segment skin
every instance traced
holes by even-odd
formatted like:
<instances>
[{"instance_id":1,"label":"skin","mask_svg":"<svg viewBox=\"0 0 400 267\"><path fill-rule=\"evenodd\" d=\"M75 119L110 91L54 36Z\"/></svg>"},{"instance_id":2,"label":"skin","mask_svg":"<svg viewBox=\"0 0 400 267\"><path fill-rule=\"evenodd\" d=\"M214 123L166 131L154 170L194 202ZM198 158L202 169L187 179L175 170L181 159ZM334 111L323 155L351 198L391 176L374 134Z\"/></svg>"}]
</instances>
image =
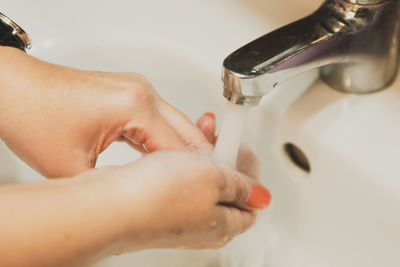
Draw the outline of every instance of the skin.
<instances>
[{"instance_id":1,"label":"skin","mask_svg":"<svg viewBox=\"0 0 400 267\"><path fill-rule=\"evenodd\" d=\"M0 214L4 214L0 223L0 257L3 266L66 266L85 265L110 255L152 248L175 248L196 249L219 248L250 227L255 219L254 210L247 205L252 186L257 185L258 167L257 160L250 150L242 148L239 156L238 171L223 168L213 163L210 156L215 140L215 118L206 114L194 125L180 112L161 99L146 79L139 74L90 72L50 64L31 57L13 48L0 47L0 137L19 157L45 176L56 179L38 183L0 186ZM94 169L97 157L109 144L117 140L124 140L144 154L143 158L125 166Z\"/></svg>"},{"instance_id":2,"label":"skin","mask_svg":"<svg viewBox=\"0 0 400 267\"><path fill-rule=\"evenodd\" d=\"M235 236L243 232L251 226L255 218L254 212L249 209L246 204L249 193L249 186L244 175L218 167L210 161L188 152L163 151L149 154L131 164L121 167L110 167L86 172L76 177L67 179L63 178L39 183L4 186L0 188L0 213L8 215L2 217L0 232L0 254L2 265L7 266L68 266L85 265L110 255L152 248L216 249L223 246Z\"/></svg>"},{"instance_id":3,"label":"skin","mask_svg":"<svg viewBox=\"0 0 400 267\"><path fill-rule=\"evenodd\" d=\"M200 149L207 151L212 149L203 134L180 112L160 98L146 78L138 74L128 73L110 73L83 71L60 66L41 61L14 48L0 47L0 54L0 89L0 136L15 153L32 167L48 178L72 176L94 167L98 156L109 144L118 139L127 141L133 146L142 151L175 150L188 151Z\"/></svg>"}]
</instances>

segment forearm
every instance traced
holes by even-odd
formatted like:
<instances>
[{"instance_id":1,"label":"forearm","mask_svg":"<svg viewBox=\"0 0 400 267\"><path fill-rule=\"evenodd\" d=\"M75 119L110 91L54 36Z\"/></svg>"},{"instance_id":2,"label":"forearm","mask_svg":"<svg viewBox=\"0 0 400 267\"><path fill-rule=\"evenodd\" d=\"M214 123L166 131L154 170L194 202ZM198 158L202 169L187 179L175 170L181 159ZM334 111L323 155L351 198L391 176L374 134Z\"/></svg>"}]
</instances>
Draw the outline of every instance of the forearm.
<instances>
[{"instance_id":1,"label":"forearm","mask_svg":"<svg viewBox=\"0 0 400 267\"><path fill-rule=\"evenodd\" d=\"M0 120L0 125L3 125L5 119L10 119L10 115L17 110L24 111L30 107L28 101L36 100L40 95L39 91L42 86L40 77L44 75L44 66L42 66L41 61L34 58L15 48L0 46L0 109L1 113Z\"/></svg>"},{"instance_id":2,"label":"forearm","mask_svg":"<svg viewBox=\"0 0 400 267\"><path fill-rule=\"evenodd\" d=\"M83 82L77 78L84 79L86 72L81 72L78 76L76 70L44 62L13 48L0 46L0 137L14 153L36 170L40 171L45 177L73 176L91 167L96 148L95 146L91 147L87 144L82 136L77 136L81 127L88 124L85 115L93 117L93 113L89 110L92 106L83 93L79 93L79 84ZM95 143L99 139L89 131L85 131L87 138ZM72 144L67 142L73 138L81 140ZM87 126L95 131L101 130L91 125ZM55 169L50 166L57 166Z\"/></svg>"},{"instance_id":3,"label":"forearm","mask_svg":"<svg viewBox=\"0 0 400 267\"><path fill-rule=\"evenodd\" d=\"M1 216L0 225L0 257L2 266L57 266L86 264L103 257L119 252L121 248L118 240L124 234L125 228L123 217L119 212L122 205L120 194L115 193L119 190L113 187L113 183L103 182L108 178L101 178L90 175L84 175L76 178L64 179L31 184L2 186L0 190L0 212Z\"/></svg>"},{"instance_id":4,"label":"forearm","mask_svg":"<svg viewBox=\"0 0 400 267\"><path fill-rule=\"evenodd\" d=\"M45 67L37 60L14 48L0 46L0 137L16 155L36 169L38 168L28 160L35 154L40 155L47 156L46 151L49 146L44 146L45 142L50 145L52 145L51 135L47 136L40 134L42 141L38 142L34 138L42 128L45 131L51 129L46 129L44 121L50 122L55 130L58 125L49 120L49 116L45 114L46 111L55 113L55 110L51 110L49 106L53 101L44 98L44 94L41 77L44 75ZM47 157L51 160L55 157ZM50 78L48 83L50 84Z\"/></svg>"},{"instance_id":5,"label":"forearm","mask_svg":"<svg viewBox=\"0 0 400 267\"><path fill-rule=\"evenodd\" d=\"M21 113L26 110L26 106L23 104L25 100L30 98L29 91L28 94L24 92L27 87L27 80L31 78L25 76L28 72L25 68L34 68L27 66L26 61L28 56L21 51L15 48L0 46L0 138L5 139L10 133L11 129L7 129L7 125L11 126L12 129L15 124L16 112L18 109ZM19 97L22 101L17 101Z\"/></svg>"}]
</instances>

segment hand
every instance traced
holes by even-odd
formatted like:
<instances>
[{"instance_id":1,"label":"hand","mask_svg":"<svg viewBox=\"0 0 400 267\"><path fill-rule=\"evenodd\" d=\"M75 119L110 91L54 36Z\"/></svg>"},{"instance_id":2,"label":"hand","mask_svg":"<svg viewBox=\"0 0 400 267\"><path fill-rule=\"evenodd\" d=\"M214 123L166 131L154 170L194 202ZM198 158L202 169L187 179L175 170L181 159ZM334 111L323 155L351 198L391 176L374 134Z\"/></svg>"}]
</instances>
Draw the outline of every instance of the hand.
<instances>
[{"instance_id":1,"label":"hand","mask_svg":"<svg viewBox=\"0 0 400 267\"><path fill-rule=\"evenodd\" d=\"M198 149L211 150L212 148L203 135L185 116L162 100L143 76L130 73L110 73L83 71L50 64L31 57L16 49L7 47L0 47L0 78L0 97L0 136L10 148L27 163L47 177L61 177L72 176L95 166L98 155L116 140L124 140L140 151L177 150L185 151Z\"/></svg>"},{"instance_id":2,"label":"hand","mask_svg":"<svg viewBox=\"0 0 400 267\"><path fill-rule=\"evenodd\" d=\"M139 244L145 248L170 248L203 249L218 248L223 246L235 236L247 230L254 223L255 215L253 210L247 203L251 193L252 185L258 185L257 181L239 172L221 168L209 160L192 153L164 151L152 153L145 156L133 163L122 167L111 168L107 167L98 171L103 176L109 177L113 183L119 183L123 190L121 207L125 207L126 218L121 222L129 224L127 233L123 235L124 241L119 252L124 252L139 249L134 245Z\"/></svg>"},{"instance_id":3,"label":"hand","mask_svg":"<svg viewBox=\"0 0 400 267\"><path fill-rule=\"evenodd\" d=\"M89 170L73 178L55 180L17 185L0 186L0 214L13 214L2 218L0 253L3 266L85 266L99 259L115 254L152 248L180 248L195 249L218 248L224 245L235 236L250 227L255 217L254 210L249 207L247 203L254 193L251 189L258 185L256 180L238 172L221 168L208 159L190 152L162 151L149 154L129 165Z\"/></svg>"}]
</instances>

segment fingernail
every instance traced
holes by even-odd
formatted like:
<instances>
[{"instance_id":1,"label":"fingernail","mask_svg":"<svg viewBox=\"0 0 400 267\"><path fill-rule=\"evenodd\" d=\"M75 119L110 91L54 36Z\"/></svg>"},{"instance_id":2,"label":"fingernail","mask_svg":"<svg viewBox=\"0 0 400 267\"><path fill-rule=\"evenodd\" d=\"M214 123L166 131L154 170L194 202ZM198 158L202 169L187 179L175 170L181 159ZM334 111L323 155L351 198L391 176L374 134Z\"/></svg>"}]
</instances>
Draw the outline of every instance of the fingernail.
<instances>
[{"instance_id":1,"label":"fingernail","mask_svg":"<svg viewBox=\"0 0 400 267\"><path fill-rule=\"evenodd\" d=\"M250 207L261 209L265 208L270 204L271 200L271 195L269 191L265 188L261 186L257 185L256 186L252 186L252 188L250 196L247 203Z\"/></svg>"},{"instance_id":2,"label":"fingernail","mask_svg":"<svg viewBox=\"0 0 400 267\"><path fill-rule=\"evenodd\" d=\"M204 112L204 116L208 116L215 120L215 118L216 118L214 114L210 112L206 112L205 114Z\"/></svg>"}]
</instances>

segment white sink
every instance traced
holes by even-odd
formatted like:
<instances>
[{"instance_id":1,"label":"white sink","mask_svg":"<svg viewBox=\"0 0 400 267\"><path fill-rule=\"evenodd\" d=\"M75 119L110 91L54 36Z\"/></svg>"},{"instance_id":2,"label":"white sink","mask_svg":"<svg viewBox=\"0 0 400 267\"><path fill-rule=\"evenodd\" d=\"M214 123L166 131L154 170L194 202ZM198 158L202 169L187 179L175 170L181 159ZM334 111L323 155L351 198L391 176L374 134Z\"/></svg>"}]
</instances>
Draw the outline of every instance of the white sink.
<instances>
[{"instance_id":1,"label":"white sink","mask_svg":"<svg viewBox=\"0 0 400 267\"><path fill-rule=\"evenodd\" d=\"M309 72L285 83L262 100L261 104L252 110L245 133L245 140L254 146L264 165L262 181L273 193L273 206L269 213L262 215L257 226L247 234L240 237L231 245L231 266L306 267L314 266L369 267L396 267L400 265L400 168L398 152L400 147L400 78L387 90L369 95L353 95L336 92L317 80L317 72ZM220 78L221 63L228 54L247 42L275 28L312 12L321 1L281 0L234 0L204 1L189 0L151 1L79 1L22 0L3 3L1 12L16 20L33 38L32 55L59 64L92 70L138 72L147 76L161 95L195 121L204 111L213 111L220 119L224 103ZM109 258L96 265L101 267L124 266L171 266L178 267L215 266L221 253L213 251L179 251L159 250L141 252ZM3 182L28 182L43 179L14 156L2 145L0 149L0 157L3 167L0 173ZM139 155L124 144L113 144L99 159L99 165L122 164L135 160ZM291 143L300 149L308 159L311 169L308 174L290 160L283 148L286 143ZM256 251L257 261L240 263L240 259L253 257Z\"/></svg>"}]
</instances>

